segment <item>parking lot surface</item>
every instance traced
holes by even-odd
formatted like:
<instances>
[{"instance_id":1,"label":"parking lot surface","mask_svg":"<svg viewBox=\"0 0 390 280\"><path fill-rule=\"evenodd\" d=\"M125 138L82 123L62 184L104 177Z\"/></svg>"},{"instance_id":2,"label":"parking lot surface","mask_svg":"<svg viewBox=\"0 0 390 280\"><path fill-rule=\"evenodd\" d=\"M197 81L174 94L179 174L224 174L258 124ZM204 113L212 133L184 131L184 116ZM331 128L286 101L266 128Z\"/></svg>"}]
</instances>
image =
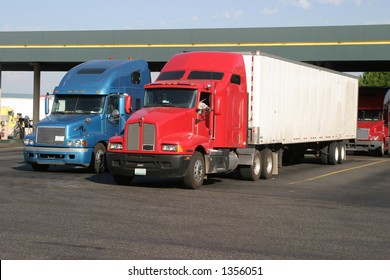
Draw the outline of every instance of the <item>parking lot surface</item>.
<instances>
[{"instance_id":1,"label":"parking lot surface","mask_svg":"<svg viewBox=\"0 0 390 280\"><path fill-rule=\"evenodd\" d=\"M65 166L53 166L46 172L34 172L23 160L21 144L0 148L0 259L7 259L272 259L390 259L390 157L381 158L362 155L351 155L344 164L332 166L318 164L315 158L308 158L301 164L282 167L278 176L269 180L250 182L242 180L234 173L221 176L211 176L200 190L187 190L180 180L162 180L147 178L136 178L133 186L117 186L108 173L95 175L82 168Z\"/></svg>"}]
</instances>

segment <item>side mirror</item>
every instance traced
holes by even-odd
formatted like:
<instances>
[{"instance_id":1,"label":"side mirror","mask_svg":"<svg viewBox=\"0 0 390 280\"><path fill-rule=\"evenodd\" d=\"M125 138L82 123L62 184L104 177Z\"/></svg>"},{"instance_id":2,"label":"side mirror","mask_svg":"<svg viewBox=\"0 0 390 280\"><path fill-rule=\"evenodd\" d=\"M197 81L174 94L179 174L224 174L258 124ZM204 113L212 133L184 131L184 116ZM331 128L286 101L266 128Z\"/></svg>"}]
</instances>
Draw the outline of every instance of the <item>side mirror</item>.
<instances>
[{"instance_id":1,"label":"side mirror","mask_svg":"<svg viewBox=\"0 0 390 280\"><path fill-rule=\"evenodd\" d=\"M48 115L49 113L49 97L50 96L46 95L45 100L45 115Z\"/></svg>"},{"instance_id":2,"label":"side mirror","mask_svg":"<svg viewBox=\"0 0 390 280\"><path fill-rule=\"evenodd\" d=\"M131 113L132 101L132 97L130 96L126 96L125 99L125 110L126 114L130 114Z\"/></svg>"},{"instance_id":3,"label":"side mirror","mask_svg":"<svg viewBox=\"0 0 390 280\"><path fill-rule=\"evenodd\" d=\"M215 109L214 111L215 115L221 115L222 113L222 104L221 104L222 102L221 97L216 97L215 100Z\"/></svg>"}]
</instances>

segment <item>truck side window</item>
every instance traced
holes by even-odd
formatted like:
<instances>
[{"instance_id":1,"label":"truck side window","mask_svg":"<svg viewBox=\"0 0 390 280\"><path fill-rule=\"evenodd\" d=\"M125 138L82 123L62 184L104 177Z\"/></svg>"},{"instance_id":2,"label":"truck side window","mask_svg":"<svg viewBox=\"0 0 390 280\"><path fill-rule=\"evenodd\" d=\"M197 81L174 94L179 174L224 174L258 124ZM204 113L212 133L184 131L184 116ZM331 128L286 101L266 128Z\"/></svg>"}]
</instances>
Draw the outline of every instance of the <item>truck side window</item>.
<instances>
[{"instance_id":1,"label":"truck side window","mask_svg":"<svg viewBox=\"0 0 390 280\"><path fill-rule=\"evenodd\" d=\"M113 110L118 109L119 109L119 99L117 95L111 95L108 97L107 110L106 114L111 114Z\"/></svg>"},{"instance_id":2,"label":"truck side window","mask_svg":"<svg viewBox=\"0 0 390 280\"><path fill-rule=\"evenodd\" d=\"M206 107L210 107L210 93L206 92L202 92L200 96L200 104L201 102L204 103L206 105L208 106Z\"/></svg>"},{"instance_id":3,"label":"truck side window","mask_svg":"<svg viewBox=\"0 0 390 280\"><path fill-rule=\"evenodd\" d=\"M241 81L240 76L235 74L232 74L231 78L230 82L231 80L231 83L240 85Z\"/></svg>"},{"instance_id":4,"label":"truck side window","mask_svg":"<svg viewBox=\"0 0 390 280\"><path fill-rule=\"evenodd\" d=\"M133 72L131 75L131 80L133 84L140 84L141 82L141 75L140 71L135 71L137 72Z\"/></svg>"}]
</instances>

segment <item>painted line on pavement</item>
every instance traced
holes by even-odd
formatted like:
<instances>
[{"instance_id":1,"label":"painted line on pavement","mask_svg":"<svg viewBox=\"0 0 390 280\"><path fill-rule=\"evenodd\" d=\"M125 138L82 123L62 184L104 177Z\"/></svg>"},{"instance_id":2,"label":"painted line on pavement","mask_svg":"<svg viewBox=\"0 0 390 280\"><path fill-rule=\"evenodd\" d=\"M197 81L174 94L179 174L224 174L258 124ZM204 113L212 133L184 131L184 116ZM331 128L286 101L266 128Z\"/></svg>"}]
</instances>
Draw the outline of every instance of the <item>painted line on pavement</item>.
<instances>
[{"instance_id":1,"label":"painted line on pavement","mask_svg":"<svg viewBox=\"0 0 390 280\"><path fill-rule=\"evenodd\" d=\"M378 164L383 162L386 161L385 159L383 160L377 161L370 163L354 167L344 169L328 173L303 180L299 181L291 182L288 184L290 185L307 182L330 176L341 173L345 172L362 168Z\"/></svg>"}]
</instances>

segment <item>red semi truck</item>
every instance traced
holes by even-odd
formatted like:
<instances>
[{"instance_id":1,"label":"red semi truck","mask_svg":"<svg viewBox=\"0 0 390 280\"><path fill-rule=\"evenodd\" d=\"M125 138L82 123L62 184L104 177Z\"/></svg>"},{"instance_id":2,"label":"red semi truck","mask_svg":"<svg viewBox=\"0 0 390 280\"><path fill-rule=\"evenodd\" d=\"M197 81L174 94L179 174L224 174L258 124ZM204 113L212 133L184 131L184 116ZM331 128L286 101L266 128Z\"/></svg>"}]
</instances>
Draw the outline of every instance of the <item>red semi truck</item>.
<instances>
[{"instance_id":1,"label":"red semi truck","mask_svg":"<svg viewBox=\"0 0 390 280\"><path fill-rule=\"evenodd\" d=\"M130 117L126 124L123 136L112 137L109 141L107 157L109 170L117 184L130 184L134 176L175 177L182 177L186 187L195 189L200 187L208 174L225 173L237 170L244 179L256 181L260 178L269 178L277 173L282 159L286 157L293 161L301 158L308 152L317 154L323 163L336 164L345 160L347 141L356 137L358 87L357 78L314 66L285 59L260 52L246 54L221 52L189 52L175 55L166 63L156 81L145 86L144 106Z\"/></svg>"},{"instance_id":2,"label":"red semi truck","mask_svg":"<svg viewBox=\"0 0 390 280\"><path fill-rule=\"evenodd\" d=\"M389 149L389 111L390 89L387 87L360 87L359 90L358 113L357 135L356 139L350 141L347 147L347 150L352 151L362 151L375 154L378 156L383 156Z\"/></svg>"}]
</instances>

